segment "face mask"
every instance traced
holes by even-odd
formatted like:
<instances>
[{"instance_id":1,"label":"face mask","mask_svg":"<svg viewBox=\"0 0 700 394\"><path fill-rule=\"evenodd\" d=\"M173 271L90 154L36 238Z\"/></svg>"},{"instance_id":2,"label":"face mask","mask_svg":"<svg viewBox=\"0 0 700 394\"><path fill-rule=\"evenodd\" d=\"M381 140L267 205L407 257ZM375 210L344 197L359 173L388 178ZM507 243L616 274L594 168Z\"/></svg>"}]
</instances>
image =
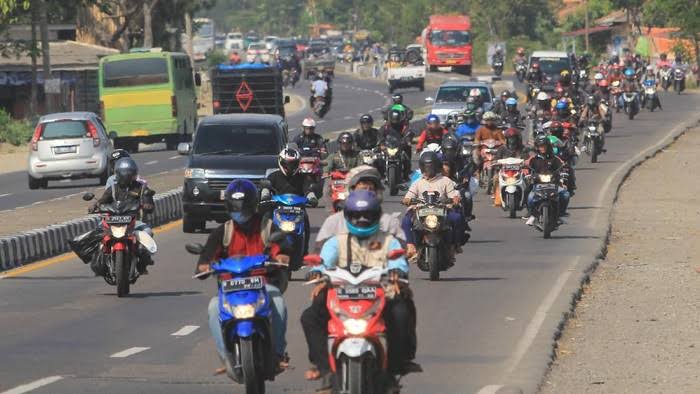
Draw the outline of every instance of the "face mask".
<instances>
[{"instance_id":1,"label":"face mask","mask_svg":"<svg viewBox=\"0 0 700 394\"><path fill-rule=\"evenodd\" d=\"M229 213L230 217L234 222L239 224L243 224L248 222L252 216L253 215L245 215L244 216L242 212L233 212Z\"/></svg>"},{"instance_id":2,"label":"face mask","mask_svg":"<svg viewBox=\"0 0 700 394\"><path fill-rule=\"evenodd\" d=\"M354 235L360 238L365 238L370 236L376 233L379 229L379 222L369 227L359 227L354 225L347 221L346 222L347 227L350 234Z\"/></svg>"}]
</instances>

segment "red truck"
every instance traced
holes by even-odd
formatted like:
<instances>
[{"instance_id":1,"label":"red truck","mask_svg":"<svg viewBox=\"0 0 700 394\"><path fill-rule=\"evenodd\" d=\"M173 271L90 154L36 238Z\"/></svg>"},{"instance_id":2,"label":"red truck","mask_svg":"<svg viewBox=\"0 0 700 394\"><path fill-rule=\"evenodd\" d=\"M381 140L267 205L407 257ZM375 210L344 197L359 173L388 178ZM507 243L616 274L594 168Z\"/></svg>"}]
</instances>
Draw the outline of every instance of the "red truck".
<instances>
[{"instance_id":1,"label":"red truck","mask_svg":"<svg viewBox=\"0 0 700 394\"><path fill-rule=\"evenodd\" d=\"M461 72L467 75L471 75L472 67L472 47L470 30L471 26L469 17L464 15L431 15L428 26L424 29L421 36L426 55L426 59L430 71L436 71L438 67L453 67L454 71Z\"/></svg>"}]
</instances>

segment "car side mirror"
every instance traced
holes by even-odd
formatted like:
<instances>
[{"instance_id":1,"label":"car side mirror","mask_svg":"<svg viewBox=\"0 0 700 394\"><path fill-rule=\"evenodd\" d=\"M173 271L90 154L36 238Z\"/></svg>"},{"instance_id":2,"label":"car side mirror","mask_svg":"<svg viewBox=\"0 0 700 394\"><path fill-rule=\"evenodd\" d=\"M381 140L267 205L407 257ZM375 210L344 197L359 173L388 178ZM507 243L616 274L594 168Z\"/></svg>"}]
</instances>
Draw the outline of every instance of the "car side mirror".
<instances>
[{"instance_id":1,"label":"car side mirror","mask_svg":"<svg viewBox=\"0 0 700 394\"><path fill-rule=\"evenodd\" d=\"M284 104L289 104L291 101L290 96L286 95L285 94L284 100Z\"/></svg>"},{"instance_id":2,"label":"car side mirror","mask_svg":"<svg viewBox=\"0 0 700 394\"><path fill-rule=\"evenodd\" d=\"M82 199L85 201L90 201L94 199L95 197L96 196L92 193L88 192L84 194L83 193Z\"/></svg>"},{"instance_id":3,"label":"car side mirror","mask_svg":"<svg viewBox=\"0 0 700 394\"><path fill-rule=\"evenodd\" d=\"M195 85L199 87L202 83L201 74L199 73L195 73L194 75L194 79Z\"/></svg>"},{"instance_id":4,"label":"car side mirror","mask_svg":"<svg viewBox=\"0 0 700 394\"><path fill-rule=\"evenodd\" d=\"M186 249L188 253L195 255L201 255L204 250L204 246L198 243L191 243L185 245L185 249Z\"/></svg>"},{"instance_id":5,"label":"car side mirror","mask_svg":"<svg viewBox=\"0 0 700 394\"><path fill-rule=\"evenodd\" d=\"M178 154L183 155L188 155L191 149L191 148L190 144L186 142L181 142L183 143L179 143L177 147Z\"/></svg>"},{"instance_id":6,"label":"car side mirror","mask_svg":"<svg viewBox=\"0 0 700 394\"><path fill-rule=\"evenodd\" d=\"M426 97L425 99L425 103L428 104L430 104L434 102L434 99L431 97Z\"/></svg>"}]
</instances>

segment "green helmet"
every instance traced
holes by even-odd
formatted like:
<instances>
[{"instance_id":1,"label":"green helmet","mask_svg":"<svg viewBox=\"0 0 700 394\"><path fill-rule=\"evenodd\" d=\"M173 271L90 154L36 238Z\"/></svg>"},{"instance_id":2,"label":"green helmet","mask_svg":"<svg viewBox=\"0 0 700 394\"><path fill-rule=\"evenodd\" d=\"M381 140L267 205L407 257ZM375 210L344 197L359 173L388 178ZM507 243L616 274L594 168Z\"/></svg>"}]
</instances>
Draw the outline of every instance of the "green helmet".
<instances>
[{"instance_id":1,"label":"green helmet","mask_svg":"<svg viewBox=\"0 0 700 394\"><path fill-rule=\"evenodd\" d=\"M400 104L394 104L390 109L390 110L394 110L398 111L405 112L406 109L404 105Z\"/></svg>"},{"instance_id":2,"label":"green helmet","mask_svg":"<svg viewBox=\"0 0 700 394\"><path fill-rule=\"evenodd\" d=\"M546 138L548 138L553 149L553 152L556 156L559 152L559 148L564 145L563 144L561 140L557 137L553 135L550 135Z\"/></svg>"}]
</instances>

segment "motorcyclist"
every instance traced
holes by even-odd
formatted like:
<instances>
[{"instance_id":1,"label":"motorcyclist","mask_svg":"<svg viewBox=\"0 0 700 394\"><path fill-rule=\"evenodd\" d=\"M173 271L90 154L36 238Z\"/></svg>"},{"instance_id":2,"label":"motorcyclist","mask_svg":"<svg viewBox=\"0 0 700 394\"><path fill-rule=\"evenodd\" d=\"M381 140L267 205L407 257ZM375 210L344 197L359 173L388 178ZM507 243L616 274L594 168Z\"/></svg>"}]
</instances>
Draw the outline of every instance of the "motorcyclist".
<instances>
[{"instance_id":1,"label":"motorcyclist","mask_svg":"<svg viewBox=\"0 0 700 394\"><path fill-rule=\"evenodd\" d=\"M440 121L438 116L434 114L430 114L426 119L426 127L421 133L418 138L416 146L416 152L419 153L423 150L424 146L434 143L441 144L444 135L447 134L447 130L440 125Z\"/></svg>"},{"instance_id":2,"label":"motorcyclist","mask_svg":"<svg viewBox=\"0 0 700 394\"><path fill-rule=\"evenodd\" d=\"M482 117L483 117L484 111L483 107L479 104L479 101L477 97L470 96L466 98L465 110L468 110L473 111L478 121L481 121Z\"/></svg>"},{"instance_id":3,"label":"motorcyclist","mask_svg":"<svg viewBox=\"0 0 700 394\"><path fill-rule=\"evenodd\" d=\"M656 89L658 88L659 82L656 78L656 74L654 71L653 66L649 65L646 68L646 72L642 78L645 89L647 84L649 84ZM655 104L659 109L663 110L658 93L655 98L656 103ZM646 101L646 96L645 94L643 100Z\"/></svg>"},{"instance_id":4,"label":"motorcyclist","mask_svg":"<svg viewBox=\"0 0 700 394\"><path fill-rule=\"evenodd\" d=\"M594 94L597 102L604 101L609 104L611 103L609 84L608 80L604 79L598 83L597 88Z\"/></svg>"},{"instance_id":5,"label":"motorcyclist","mask_svg":"<svg viewBox=\"0 0 700 394\"><path fill-rule=\"evenodd\" d=\"M537 62L533 62L528 72L526 77L527 83L527 97L531 97L531 91L534 86L541 86L545 81L545 76L540 68L540 64Z\"/></svg>"},{"instance_id":6,"label":"motorcyclist","mask_svg":"<svg viewBox=\"0 0 700 394\"><path fill-rule=\"evenodd\" d=\"M402 227L407 237L407 249L409 254L413 255L416 250L416 241L413 229L413 222L415 218L415 213L411 206L411 199L422 199L424 192L435 191L439 193L441 198L450 199L453 208L460 207L461 198L455 182L442 174L442 163L436 152L428 151L421 154L419 161L419 168L421 172L421 178L412 183L403 200L403 204L409 207L402 221ZM457 253L461 253L461 246L467 241L464 216L458 209L451 209L446 217L451 229L450 238L446 240L450 247L451 261Z\"/></svg>"},{"instance_id":7,"label":"motorcyclist","mask_svg":"<svg viewBox=\"0 0 700 394\"><path fill-rule=\"evenodd\" d=\"M393 375L401 375L413 371L420 370L419 366L411 361L415 357L416 347L415 327L416 323L416 313L410 290L406 286L398 287L398 278L408 274L408 264L404 256L388 261L389 252L402 248L401 243L389 233L382 230L380 224L382 213L381 202L374 193L366 190L357 190L350 193L343 212L345 220L345 229L327 240L322 247L320 255L325 269L348 269L356 264L366 267L379 267L389 269L392 291L388 291L383 316L385 322L388 348L388 370L393 381ZM330 390L333 385L333 375L330 369L328 353L328 322L330 318L327 305L327 287L324 281L312 290L312 304L302 313L301 320L309 351L309 357L312 367L304 374L307 380L321 379L320 391ZM388 385L393 386L397 383L391 381Z\"/></svg>"},{"instance_id":8,"label":"motorcyclist","mask_svg":"<svg viewBox=\"0 0 700 394\"><path fill-rule=\"evenodd\" d=\"M570 108L570 103L565 99L561 99L557 101L552 114L552 120L557 120L563 122L569 122L572 116Z\"/></svg>"},{"instance_id":9,"label":"motorcyclist","mask_svg":"<svg viewBox=\"0 0 700 394\"><path fill-rule=\"evenodd\" d=\"M472 110L468 109L465 109L464 114L464 123L460 124L455 131L455 135L459 138L470 138L474 140L477 129L480 127L480 123L476 113Z\"/></svg>"},{"instance_id":10,"label":"motorcyclist","mask_svg":"<svg viewBox=\"0 0 700 394\"><path fill-rule=\"evenodd\" d=\"M518 47L517 50L512 62L514 71L517 71L517 67L519 64L523 64L527 62L527 59L525 53L525 49L522 47Z\"/></svg>"},{"instance_id":11,"label":"motorcyclist","mask_svg":"<svg viewBox=\"0 0 700 394\"><path fill-rule=\"evenodd\" d=\"M623 92L639 92L641 89L639 82L636 77L636 74L632 68L627 68L624 72L625 79L622 81L621 88ZM624 99L622 94L618 98L618 104L619 108L624 108ZM639 106L639 95L637 95L637 103Z\"/></svg>"},{"instance_id":12,"label":"motorcyclist","mask_svg":"<svg viewBox=\"0 0 700 394\"><path fill-rule=\"evenodd\" d=\"M308 117L303 120L302 125L303 132L297 136L293 141L299 149L307 148L318 149L323 158L327 152L325 140L321 135L315 133L316 123L313 118Z\"/></svg>"},{"instance_id":13,"label":"motorcyclist","mask_svg":"<svg viewBox=\"0 0 700 394\"><path fill-rule=\"evenodd\" d=\"M558 156L565 163L569 163L569 174L567 188L571 196L573 196L577 187L576 186L575 161L577 154L574 140L570 131L565 128L563 123L556 121L552 121L549 128L550 136L550 142L553 148L554 154ZM602 136L601 147L604 146L604 136Z\"/></svg>"},{"instance_id":14,"label":"motorcyclist","mask_svg":"<svg viewBox=\"0 0 700 394\"><path fill-rule=\"evenodd\" d=\"M616 52L618 51L612 51L611 54L609 61L609 64L614 66L615 65L620 65L620 58L618 53Z\"/></svg>"},{"instance_id":15,"label":"motorcyclist","mask_svg":"<svg viewBox=\"0 0 700 394\"><path fill-rule=\"evenodd\" d=\"M381 129L381 135L380 146L384 146L384 141L390 136L391 136L401 141L401 148L404 154L402 155L403 159L402 167L404 168L403 178L408 178L410 172L412 152L410 140L413 134L407 127L405 120L405 111L400 107L389 110L388 121Z\"/></svg>"},{"instance_id":16,"label":"motorcyclist","mask_svg":"<svg viewBox=\"0 0 700 394\"><path fill-rule=\"evenodd\" d=\"M143 182L138 180L138 167L135 161L129 157L125 157L118 160L114 166L115 180L114 184L107 187L102 195L91 209L91 212L98 212L99 205L106 204L110 204L116 201L140 201L142 212L146 214L151 213L155 207L153 199L154 192ZM137 268L141 274L148 274L147 266L153 265L153 260L151 254L143 248L139 248L138 252L139 256ZM147 224L143 222L143 217L138 217L135 226L135 230L144 231L153 237L153 231ZM94 270L101 267L92 266ZM94 271L98 274L101 272Z\"/></svg>"},{"instance_id":17,"label":"motorcyclist","mask_svg":"<svg viewBox=\"0 0 700 394\"><path fill-rule=\"evenodd\" d=\"M390 111L398 106L403 107L403 111L405 112L406 122L410 121L413 117L414 113L413 110L404 104L403 96L399 93L393 93L391 100L391 104L389 106L382 110L383 118L388 121L388 116Z\"/></svg>"},{"instance_id":18,"label":"motorcyclist","mask_svg":"<svg viewBox=\"0 0 700 394\"><path fill-rule=\"evenodd\" d=\"M492 56L492 64L498 61L504 62L503 61L503 51L500 45L495 46L495 50Z\"/></svg>"},{"instance_id":19,"label":"motorcyclist","mask_svg":"<svg viewBox=\"0 0 700 394\"><path fill-rule=\"evenodd\" d=\"M536 104L534 108L534 112L535 118L545 117L547 118L551 116L552 107L551 104L551 99L549 95L545 92L539 92L536 98Z\"/></svg>"},{"instance_id":20,"label":"motorcyclist","mask_svg":"<svg viewBox=\"0 0 700 394\"><path fill-rule=\"evenodd\" d=\"M262 214L257 212L258 202L258 191L255 185L248 180L238 179L231 182L224 191L224 203L230 219L211 232L197 263L196 273L208 272L212 263L224 258L241 255L246 256L261 254L265 253L265 249L269 246L269 253L272 258L283 264L288 264L289 257L283 254L279 245L268 242L272 226L272 220L264 218ZM287 310L285 302L279 289L272 280L265 284L267 293L271 300L271 326L274 348L276 354L279 371L285 369L288 365L289 359L286 354L286 342ZM210 301L208 307L209 325L221 362L225 360L227 351L219 318L219 296L214 296ZM217 374L226 372L226 368L221 368L216 371Z\"/></svg>"},{"instance_id":21,"label":"motorcyclist","mask_svg":"<svg viewBox=\"0 0 700 394\"><path fill-rule=\"evenodd\" d=\"M508 158L514 158L527 159L529 156L529 151L525 147L522 140L522 135L519 129L510 127L506 130L504 134L506 141L505 145L499 147L495 155L495 160L498 160Z\"/></svg>"},{"instance_id":22,"label":"motorcyclist","mask_svg":"<svg viewBox=\"0 0 700 394\"><path fill-rule=\"evenodd\" d=\"M662 53L659 55L659 59L660 58L656 65L659 70L665 67L669 67L670 68L672 64L668 59L666 53Z\"/></svg>"},{"instance_id":23,"label":"motorcyclist","mask_svg":"<svg viewBox=\"0 0 700 394\"><path fill-rule=\"evenodd\" d=\"M360 150L370 150L375 148L378 146L380 139L379 130L373 127L373 117L369 114L365 114L360 117L360 128L357 129L354 134L354 140Z\"/></svg>"},{"instance_id":24,"label":"motorcyclist","mask_svg":"<svg viewBox=\"0 0 700 394\"><path fill-rule=\"evenodd\" d=\"M316 79L312 82L311 89L310 105L313 109L315 102L316 98L319 97L325 98L327 92L329 88L328 83L324 80L322 72L316 76Z\"/></svg>"},{"instance_id":25,"label":"motorcyclist","mask_svg":"<svg viewBox=\"0 0 700 394\"><path fill-rule=\"evenodd\" d=\"M300 172L298 170L301 158L299 151L290 147L286 147L278 154L278 169L270 173L267 178L273 190L266 191L264 188L260 199L265 200L269 199L269 195L265 192L273 192L276 194L294 194L300 196L305 196L311 201L312 205L317 203L320 185L317 184Z\"/></svg>"},{"instance_id":26,"label":"motorcyclist","mask_svg":"<svg viewBox=\"0 0 700 394\"><path fill-rule=\"evenodd\" d=\"M484 104L482 95L480 89L476 88L472 88L469 92L468 97L472 99L475 104L480 107L483 107L483 103Z\"/></svg>"},{"instance_id":27,"label":"motorcyclist","mask_svg":"<svg viewBox=\"0 0 700 394\"><path fill-rule=\"evenodd\" d=\"M474 144L477 148L473 150L473 156L474 162L480 169L481 165L481 151L478 146L485 141L491 139L499 141L502 143L506 143L503 133L497 126L499 120L499 116L490 111L484 114L483 121L483 126L478 129L475 137Z\"/></svg>"},{"instance_id":28,"label":"motorcyclist","mask_svg":"<svg viewBox=\"0 0 700 394\"><path fill-rule=\"evenodd\" d=\"M105 189L115 184L116 180L115 166L118 161L123 158L127 158L131 157L127 151L123 149L115 149L110 156L109 160L110 172L112 174L107 180L105 184ZM138 181L146 185L145 179L141 178L140 175L136 177Z\"/></svg>"},{"instance_id":29,"label":"motorcyclist","mask_svg":"<svg viewBox=\"0 0 700 394\"><path fill-rule=\"evenodd\" d=\"M503 90L500 95L498 100L496 100L491 110L498 115L502 117L505 115L506 109L506 102L511 96L510 92L506 90Z\"/></svg>"},{"instance_id":30,"label":"motorcyclist","mask_svg":"<svg viewBox=\"0 0 700 394\"><path fill-rule=\"evenodd\" d=\"M539 174L553 173L558 172L565 164L561 159L554 154L552 146L547 136L541 135L535 141L535 147L536 151L534 156L527 161L527 166L531 169L533 177ZM559 208L560 216L564 216L569 203L570 195L566 188L559 187ZM530 191L528 198L528 208L530 215L525 224L530 226L534 225L535 220L534 211L535 206L538 202L536 197L534 191Z\"/></svg>"},{"instance_id":31,"label":"motorcyclist","mask_svg":"<svg viewBox=\"0 0 700 394\"><path fill-rule=\"evenodd\" d=\"M355 143L353 135L349 132L343 132L337 137L338 151L330 156L328 159L328 163L324 171L325 174L329 174L336 170L349 170L359 165L360 161L359 153L355 148Z\"/></svg>"},{"instance_id":32,"label":"motorcyclist","mask_svg":"<svg viewBox=\"0 0 700 394\"><path fill-rule=\"evenodd\" d=\"M514 127L519 126L523 126L523 117L517 107L518 101L514 98L511 97L506 100L505 105L505 111L501 116L504 124L510 125Z\"/></svg>"}]
</instances>

